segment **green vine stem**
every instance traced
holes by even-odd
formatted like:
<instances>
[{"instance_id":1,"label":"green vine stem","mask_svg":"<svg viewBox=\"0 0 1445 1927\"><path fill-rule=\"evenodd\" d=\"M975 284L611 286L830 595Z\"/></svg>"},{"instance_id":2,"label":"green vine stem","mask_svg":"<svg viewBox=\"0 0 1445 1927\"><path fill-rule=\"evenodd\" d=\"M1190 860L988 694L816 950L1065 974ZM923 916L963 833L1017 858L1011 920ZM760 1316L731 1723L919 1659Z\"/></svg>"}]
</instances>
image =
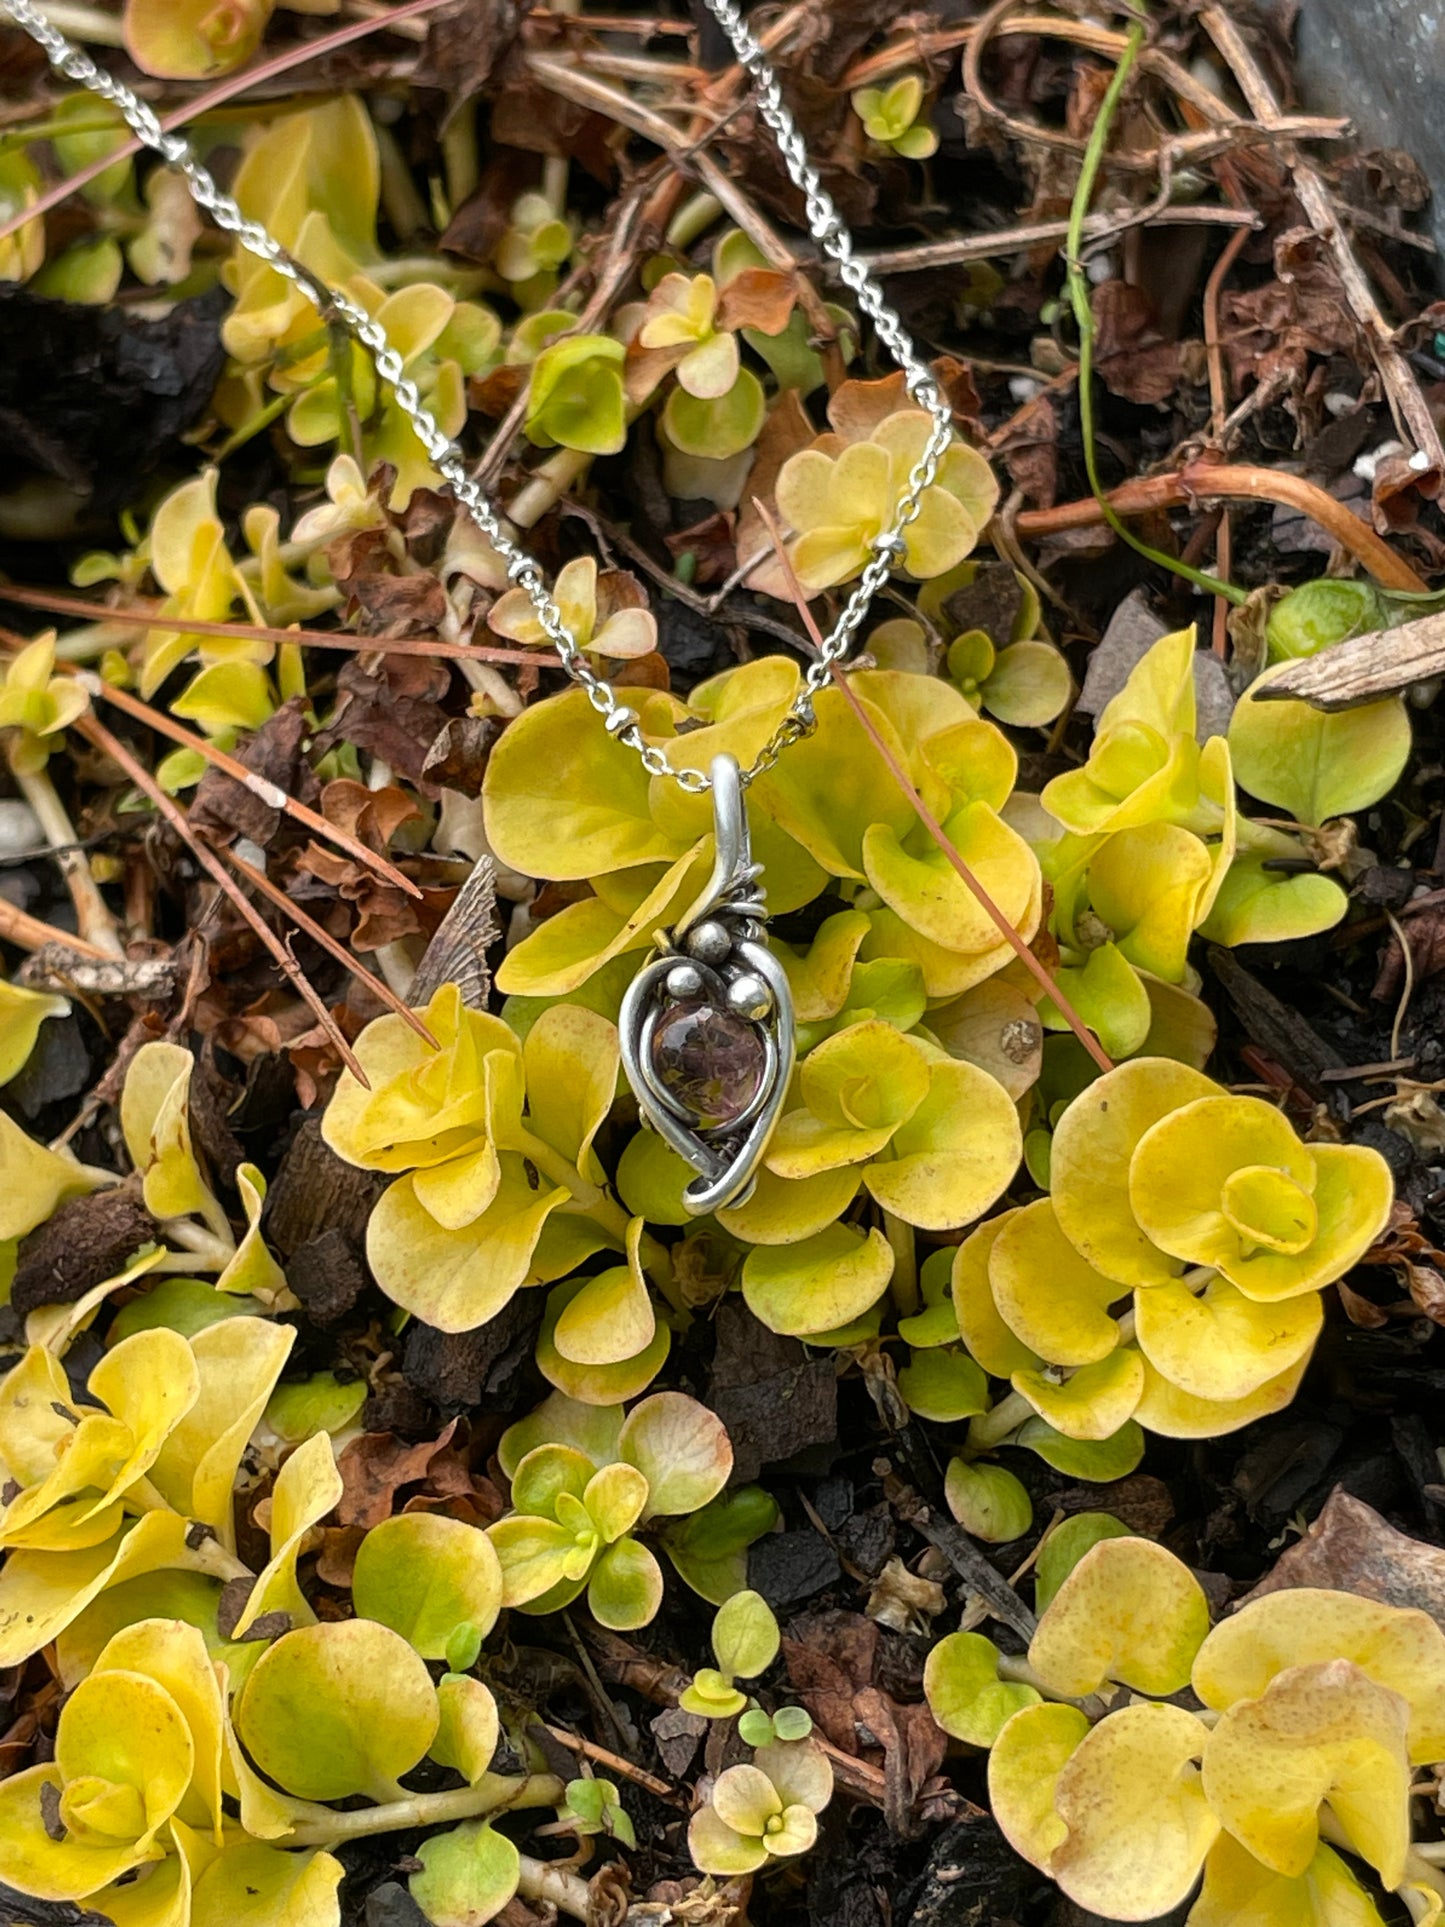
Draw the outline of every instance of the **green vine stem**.
<instances>
[{"instance_id":1,"label":"green vine stem","mask_svg":"<svg viewBox=\"0 0 1445 1927\"><path fill-rule=\"evenodd\" d=\"M324 1847L381 1833L468 1819L516 1809L560 1806L566 1798L562 1780L551 1774L533 1774L523 1777L487 1774L470 1786L438 1793L421 1793L348 1812L338 1812L314 1803L294 1803L307 1817L284 1836L283 1845Z\"/></svg>"},{"instance_id":2,"label":"green vine stem","mask_svg":"<svg viewBox=\"0 0 1445 1927\"><path fill-rule=\"evenodd\" d=\"M1096 335L1088 280L1083 263L1084 227L1114 116L1131 70L1145 43L1145 27L1137 20L1129 28L1117 65L1093 122L1070 209L1066 248L1066 284L1078 335L1078 365L1077 386L1083 451L1089 486L1108 526L1120 539L1152 563L1181 577L1200 589L1239 605L1247 599L1243 590L1151 547L1130 531L1109 500L1098 473L1094 415L1093 366Z\"/></svg>"}]
</instances>

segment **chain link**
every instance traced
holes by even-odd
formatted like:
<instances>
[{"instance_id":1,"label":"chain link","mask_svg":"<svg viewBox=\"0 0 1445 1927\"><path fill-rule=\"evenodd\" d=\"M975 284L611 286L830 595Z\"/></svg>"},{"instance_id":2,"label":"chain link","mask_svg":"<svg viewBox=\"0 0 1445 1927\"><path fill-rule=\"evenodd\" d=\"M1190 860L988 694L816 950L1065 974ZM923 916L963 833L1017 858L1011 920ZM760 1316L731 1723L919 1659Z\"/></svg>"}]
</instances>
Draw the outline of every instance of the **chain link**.
<instances>
[{"instance_id":1,"label":"chain link","mask_svg":"<svg viewBox=\"0 0 1445 1927\"><path fill-rule=\"evenodd\" d=\"M430 459L505 563L510 580L523 589L571 679L582 688L614 738L635 752L651 775L672 778L686 791L699 794L712 787L708 774L690 767L673 768L662 748L644 739L636 713L592 667L561 614L537 562L514 538L490 500L466 469L461 452L441 428L379 323L344 292L330 287L293 258L264 226L248 219L236 201L221 189L181 135L166 131L152 108L63 35L31 0L0 0L0 11L41 45L55 70L115 105L139 141L182 172L198 205L247 250L300 290L327 320L334 317L367 349ZM876 538L871 556L786 715L741 778L745 785L772 768L786 749L814 728L814 697L829 682L833 666L850 653L869 606L904 554L906 529L916 520L951 438L950 408L897 313L889 307L877 282L854 253L852 236L822 184L786 103L776 74L734 0L704 0L754 83L758 112L773 134L790 178L804 198L810 235L836 264L843 281L904 373L910 397L932 417L929 435L888 527Z\"/></svg>"}]
</instances>

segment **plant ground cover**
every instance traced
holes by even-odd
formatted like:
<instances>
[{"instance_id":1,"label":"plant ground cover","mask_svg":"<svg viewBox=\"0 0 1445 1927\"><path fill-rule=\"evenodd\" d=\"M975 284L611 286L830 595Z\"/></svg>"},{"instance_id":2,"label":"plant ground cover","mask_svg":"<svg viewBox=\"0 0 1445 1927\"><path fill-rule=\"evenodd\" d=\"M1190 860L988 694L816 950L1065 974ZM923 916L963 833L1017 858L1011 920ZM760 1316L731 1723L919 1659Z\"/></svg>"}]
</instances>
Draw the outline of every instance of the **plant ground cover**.
<instances>
[{"instance_id":1,"label":"plant ground cover","mask_svg":"<svg viewBox=\"0 0 1445 1927\"><path fill-rule=\"evenodd\" d=\"M797 1015L799 1061L752 1195L694 1219L681 1160L641 1124L617 1043L624 988L711 872L711 807L613 744L484 535L456 507L369 360L288 284L199 217L179 176L130 149L110 108L51 79L23 34L0 28L0 401L9 452L0 505L0 1917L34 1927L537 1927L549 1921L900 1927L1171 1919L1201 1927L1430 1927L1445 1906L1445 1431L1438 1415L1445 1299L1445 741L1441 729L1445 341L1413 164L1289 106L1288 47L1224 9L917 9L804 1L755 13L822 176L951 403L957 434L817 725L748 789L752 837ZM175 117L248 214L384 325L423 398L547 572L571 632L672 770L756 756L778 725L919 456L928 422L816 249L740 75L703 15L489 1L56 4L53 19Z\"/></svg>"}]
</instances>

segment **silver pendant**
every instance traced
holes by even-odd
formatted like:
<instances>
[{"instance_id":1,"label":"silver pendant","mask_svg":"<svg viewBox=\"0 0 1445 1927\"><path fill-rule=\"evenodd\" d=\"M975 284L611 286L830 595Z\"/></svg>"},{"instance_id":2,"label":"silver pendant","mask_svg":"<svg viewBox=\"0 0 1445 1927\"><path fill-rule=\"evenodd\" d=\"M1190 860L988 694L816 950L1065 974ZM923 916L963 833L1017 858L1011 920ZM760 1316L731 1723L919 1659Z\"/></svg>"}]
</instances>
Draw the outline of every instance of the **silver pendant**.
<instances>
[{"instance_id":1,"label":"silver pendant","mask_svg":"<svg viewBox=\"0 0 1445 1927\"><path fill-rule=\"evenodd\" d=\"M716 856L708 886L673 929L661 933L656 947L625 993L619 1019L622 1060L644 1118L699 1174L682 1193L685 1208L697 1217L746 1199L787 1093L794 1060L794 1014L788 980L766 941L760 865L753 864L740 769L731 755L719 755L711 764Z\"/></svg>"}]
</instances>

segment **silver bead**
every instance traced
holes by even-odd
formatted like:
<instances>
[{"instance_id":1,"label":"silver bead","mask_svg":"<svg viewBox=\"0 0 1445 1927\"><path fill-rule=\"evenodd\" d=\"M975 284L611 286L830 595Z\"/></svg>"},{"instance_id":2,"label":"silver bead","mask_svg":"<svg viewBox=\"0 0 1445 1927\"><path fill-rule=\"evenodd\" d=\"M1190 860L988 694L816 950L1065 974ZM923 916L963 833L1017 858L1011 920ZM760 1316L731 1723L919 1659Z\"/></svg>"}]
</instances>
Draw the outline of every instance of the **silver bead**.
<instances>
[{"instance_id":1,"label":"silver bead","mask_svg":"<svg viewBox=\"0 0 1445 1927\"><path fill-rule=\"evenodd\" d=\"M669 998L682 1001L696 997L703 991L704 985L702 974L695 964L682 962L675 965L668 971L665 981L666 992Z\"/></svg>"},{"instance_id":2,"label":"silver bead","mask_svg":"<svg viewBox=\"0 0 1445 1927\"><path fill-rule=\"evenodd\" d=\"M760 975L748 972L739 975L730 982L727 989L727 1002L732 1012L753 1022L760 1022L771 1013L774 1001L771 989Z\"/></svg>"},{"instance_id":3,"label":"silver bead","mask_svg":"<svg viewBox=\"0 0 1445 1927\"><path fill-rule=\"evenodd\" d=\"M639 721L638 713L628 705L618 705L605 715L604 725L609 734L616 737Z\"/></svg>"},{"instance_id":4,"label":"silver bead","mask_svg":"<svg viewBox=\"0 0 1445 1927\"><path fill-rule=\"evenodd\" d=\"M695 926L685 939L685 945L690 955L709 965L719 965L729 954L732 948L732 938L724 923L710 918Z\"/></svg>"}]
</instances>

